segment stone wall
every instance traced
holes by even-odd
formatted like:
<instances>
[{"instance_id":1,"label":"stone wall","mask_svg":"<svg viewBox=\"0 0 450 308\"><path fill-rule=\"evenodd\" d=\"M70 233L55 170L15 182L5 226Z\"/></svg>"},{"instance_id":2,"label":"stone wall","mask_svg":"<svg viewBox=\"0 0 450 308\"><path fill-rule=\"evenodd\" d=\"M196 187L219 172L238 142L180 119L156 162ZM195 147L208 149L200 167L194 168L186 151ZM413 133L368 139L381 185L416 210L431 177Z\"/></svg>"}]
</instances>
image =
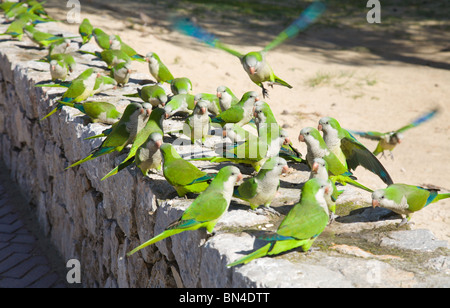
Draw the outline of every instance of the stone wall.
<instances>
[{"instance_id":1,"label":"stone wall","mask_svg":"<svg viewBox=\"0 0 450 308\"><path fill-rule=\"evenodd\" d=\"M138 169L129 168L104 181L99 180L120 161L124 154L106 155L71 169L63 170L70 164L88 155L90 151L101 143L101 139L87 140L82 139L99 133L106 127L100 124L91 124L74 109L64 107L62 111L43 121L38 120L50 111L56 99L64 90L33 87L36 83L49 82L48 64L34 61L46 54L25 38L22 42L5 39L0 42L0 157L10 170L12 180L18 185L29 202L31 211L36 211L40 224L65 259L79 259L82 267L82 285L88 287L371 287L450 286L450 263L448 243L439 241L427 230L398 230L396 226L400 219L386 210L366 208L370 195L347 186L341 200L341 217L327 228L314 245L316 250L307 254L294 251L275 258L262 258L244 266L228 269L225 265L262 244L253 236L265 230L275 229L281 217L250 212L244 204L234 199L229 210L218 223L214 237L201 230L183 233L153 245L128 258L124 254L164 229L168 224L177 219L192 200L177 198L173 189L159 173L145 179ZM281 197L273 204L283 215L299 197L299 184L307 179L309 171L300 166L293 166L294 171L282 180ZM106 91L94 99L113 101L120 105L124 93L134 93L139 81L150 76L133 76L132 83L123 89ZM94 63L92 56L76 54L78 65L74 77ZM203 163L202 168L217 171L220 166ZM52 23L39 26L44 29L56 31L56 26ZM164 125L177 126L176 121L167 121ZM241 168L247 175L252 171ZM218 140L210 139L211 145ZM180 145L177 150L184 151Z\"/></svg>"}]
</instances>

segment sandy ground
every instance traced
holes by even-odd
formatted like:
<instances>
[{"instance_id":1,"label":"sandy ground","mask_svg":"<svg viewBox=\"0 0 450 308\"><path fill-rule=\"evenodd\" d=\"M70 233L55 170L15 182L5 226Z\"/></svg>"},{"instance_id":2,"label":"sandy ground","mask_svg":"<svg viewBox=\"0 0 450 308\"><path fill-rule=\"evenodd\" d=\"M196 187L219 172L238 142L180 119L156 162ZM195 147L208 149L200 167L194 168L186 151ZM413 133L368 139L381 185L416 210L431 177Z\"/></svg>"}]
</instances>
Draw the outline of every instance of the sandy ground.
<instances>
[{"instance_id":1,"label":"sandy ground","mask_svg":"<svg viewBox=\"0 0 450 308\"><path fill-rule=\"evenodd\" d=\"M431 121L406 132L404 142L394 150L394 161L389 157L380 159L396 183L420 185L431 184L441 187L445 191L450 190L450 129L450 109L448 101L450 96L450 53L448 49L448 38L444 40L445 31L425 33L413 25L405 30L408 36L407 40L383 32L375 25L366 25L363 30L357 29L342 33L342 27L314 29L271 51L267 57L276 74L291 84L293 89L277 86L269 90L270 98L266 99L280 123L285 126L298 149L306 155L306 146L297 141L299 131L306 126L317 127L318 121L322 116L333 116L347 129L386 131L398 129L432 107L441 106L441 113ZM81 18L89 18L94 27L99 27L108 33L121 35L122 39L142 54L152 51L157 53L169 68L175 77L188 77L192 80L195 93L205 92L213 94L219 85L227 85L239 98L244 92L252 90L261 91L252 83L236 58L222 51L210 48L178 33L169 31L164 25L164 20L150 17L150 22L145 26L133 16L135 23L131 28L130 21L121 18L120 8L124 8L123 16L134 9L122 3L113 9L92 10L89 1L82 6ZM439 238L450 242L450 200L446 199L424 209L413 217L415 229L428 228ZM227 20L211 30L233 47L242 52L258 50L275 37L277 29L272 35L263 32L250 35L253 30L231 26L227 29ZM355 172L360 182L375 189L384 187L384 183L377 177L359 167ZM55 19L65 19L68 10L62 1L49 0L46 5ZM147 64L133 62L133 69L140 73L148 73ZM61 28L76 33L79 29L77 24L62 23ZM364 139L359 139L370 149L374 149L377 143ZM236 39L230 32L247 34Z\"/></svg>"}]
</instances>

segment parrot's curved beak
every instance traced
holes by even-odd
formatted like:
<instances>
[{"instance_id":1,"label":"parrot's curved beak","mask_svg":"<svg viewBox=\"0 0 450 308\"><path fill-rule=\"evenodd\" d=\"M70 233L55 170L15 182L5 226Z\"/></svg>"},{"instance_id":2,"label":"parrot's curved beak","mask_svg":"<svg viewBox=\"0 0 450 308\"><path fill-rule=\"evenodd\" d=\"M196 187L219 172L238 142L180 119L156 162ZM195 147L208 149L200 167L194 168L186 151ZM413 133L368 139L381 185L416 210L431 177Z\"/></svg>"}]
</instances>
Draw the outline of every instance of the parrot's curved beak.
<instances>
[{"instance_id":1,"label":"parrot's curved beak","mask_svg":"<svg viewBox=\"0 0 450 308\"><path fill-rule=\"evenodd\" d=\"M328 195L330 191L329 187L325 187L324 192L324 193Z\"/></svg>"},{"instance_id":2,"label":"parrot's curved beak","mask_svg":"<svg viewBox=\"0 0 450 308\"><path fill-rule=\"evenodd\" d=\"M55 70L55 65L51 65L51 70Z\"/></svg>"},{"instance_id":3,"label":"parrot's curved beak","mask_svg":"<svg viewBox=\"0 0 450 308\"><path fill-rule=\"evenodd\" d=\"M253 67L249 67L250 74L253 75L255 74L255 68Z\"/></svg>"},{"instance_id":4,"label":"parrot's curved beak","mask_svg":"<svg viewBox=\"0 0 450 308\"><path fill-rule=\"evenodd\" d=\"M317 173L319 168L319 164L315 162L314 164L313 162L312 171L315 173Z\"/></svg>"},{"instance_id":5,"label":"parrot's curved beak","mask_svg":"<svg viewBox=\"0 0 450 308\"><path fill-rule=\"evenodd\" d=\"M372 207L375 208L380 206L378 201L376 200L372 200Z\"/></svg>"},{"instance_id":6,"label":"parrot's curved beak","mask_svg":"<svg viewBox=\"0 0 450 308\"><path fill-rule=\"evenodd\" d=\"M152 111L151 109L146 109L147 116L150 116Z\"/></svg>"},{"instance_id":7,"label":"parrot's curved beak","mask_svg":"<svg viewBox=\"0 0 450 308\"><path fill-rule=\"evenodd\" d=\"M305 140L304 136L300 134L298 138L299 141L301 142L305 142Z\"/></svg>"},{"instance_id":8,"label":"parrot's curved beak","mask_svg":"<svg viewBox=\"0 0 450 308\"><path fill-rule=\"evenodd\" d=\"M283 145L287 145L291 143L291 141L289 137L286 137L283 143Z\"/></svg>"},{"instance_id":9,"label":"parrot's curved beak","mask_svg":"<svg viewBox=\"0 0 450 308\"><path fill-rule=\"evenodd\" d=\"M217 92L216 96L219 98L223 97L222 96L222 93L221 92Z\"/></svg>"},{"instance_id":10,"label":"parrot's curved beak","mask_svg":"<svg viewBox=\"0 0 450 308\"><path fill-rule=\"evenodd\" d=\"M288 165L284 165L286 166L283 166L282 171L282 173L287 173L289 169Z\"/></svg>"},{"instance_id":11,"label":"parrot's curved beak","mask_svg":"<svg viewBox=\"0 0 450 308\"><path fill-rule=\"evenodd\" d=\"M130 69L127 70L128 74L131 74L132 70Z\"/></svg>"},{"instance_id":12,"label":"parrot's curved beak","mask_svg":"<svg viewBox=\"0 0 450 308\"><path fill-rule=\"evenodd\" d=\"M323 130L323 128L322 124L319 124L318 126L318 130L321 131Z\"/></svg>"},{"instance_id":13,"label":"parrot's curved beak","mask_svg":"<svg viewBox=\"0 0 450 308\"><path fill-rule=\"evenodd\" d=\"M162 140L159 140L155 142L156 145L158 149L160 148L162 144Z\"/></svg>"},{"instance_id":14,"label":"parrot's curved beak","mask_svg":"<svg viewBox=\"0 0 450 308\"><path fill-rule=\"evenodd\" d=\"M261 98L257 97L256 96L255 101L259 101L260 99Z\"/></svg>"},{"instance_id":15,"label":"parrot's curved beak","mask_svg":"<svg viewBox=\"0 0 450 308\"><path fill-rule=\"evenodd\" d=\"M236 183L242 180L243 179L243 175L240 173L237 178Z\"/></svg>"},{"instance_id":16,"label":"parrot's curved beak","mask_svg":"<svg viewBox=\"0 0 450 308\"><path fill-rule=\"evenodd\" d=\"M201 110L201 114L205 114L206 113L206 109L207 108L203 107L199 109Z\"/></svg>"},{"instance_id":17,"label":"parrot's curved beak","mask_svg":"<svg viewBox=\"0 0 450 308\"><path fill-rule=\"evenodd\" d=\"M226 130L223 130L222 133L223 137L226 137L227 135L227 134Z\"/></svg>"},{"instance_id":18,"label":"parrot's curved beak","mask_svg":"<svg viewBox=\"0 0 450 308\"><path fill-rule=\"evenodd\" d=\"M165 119L168 119L170 116L168 113L165 113Z\"/></svg>"}]
</instances>

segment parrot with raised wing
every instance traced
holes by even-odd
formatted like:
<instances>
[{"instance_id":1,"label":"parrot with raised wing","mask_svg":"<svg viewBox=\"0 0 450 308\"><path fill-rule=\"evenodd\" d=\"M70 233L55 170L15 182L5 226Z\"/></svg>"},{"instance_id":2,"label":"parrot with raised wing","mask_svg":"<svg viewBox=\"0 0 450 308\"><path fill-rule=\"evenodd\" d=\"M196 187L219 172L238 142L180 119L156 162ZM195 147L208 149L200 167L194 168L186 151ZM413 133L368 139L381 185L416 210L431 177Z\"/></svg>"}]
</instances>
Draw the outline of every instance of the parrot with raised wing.
<instances>
[{"instance_id":1,"label":"parrot with raised wing","mask_svg":"<svg viewBox=\"0 0 450 308\"><path fill-rule=\"evenodd\" d=\"M319 120L318 130L323 132L323 139L329 150L333 152L339 159L343 165L347 166L349 170L353 170L360 165L378 176L384 182L388 185L393 184L393 181L385 168L373 154L353 136L346 130L342 128L336 119L329 117L324 117Z\"/></svg>"},{"instance_id":2,"label":"parrot with raised wing","mask_svg":"<svg viewBox=\"0 0 450 308\"><path fill-rule=\"evenodd\" d=\"M396 213L401 215L403 219L400 225L402 225L410 222L412 214L422 209L431 204L443 199L450 198L450 193L445 193L439 194L437 189L430 189L412 185L402 184L397 183L390 185L384 189L378 189L372 193L372 203L373 207L383 207L391 210Z\"/></svg>"},{"instance_id":3,"label":"parrot with raised wing","mask_svg":"<svg viewBox=\"0 0 450 308\"><path fill-rule=\"evenodd\" d=\"M360 132L362 131L349 131L352 133L368 139L379 141L373 153L376 156L381 153L383 157L385 151L389 151L392 159L393 157L392 152L397 145L402 142L404 136L403 135L404 132L410 129L418 126L430 120L436 116L440 112L439 108L434 108L434 109L422 115L414 120L410 123L396 130L383 133L374 131Z\"/></svg>"},{"instance_id":4,"label":"parrot with raised wing","mask_svg":"<svg viewBox=\"0 0 450 308\"><path fill-rule=\"evenodd\" d=\"M329 184L319 179L309 179L303 187L300 200L289 212L283 220L274 234L261 239L269 243L256 251L238 260L227 265L229 267L247 263L257 258L266 256L275 255L300 247L304 252L308 251L316 239L323 231L327 225L329 220L329 214L327 205L325 195L330 189Z\"/></svg>"},{"instance_id":5,"label":"parrot with raised wing","mask_svg":"<svg viewBox=\"0 0 450 308\"><path fill-rule=\"evenodd\" d=\"M233 166L228 166L221 169L206 190L197 197L178 220L169 225L166 230L129 252L126 256L130 256L141 249L168 237L182 232L196 230L200 228L205 228L210 233L212 233L216 224L222 215L227 211L230 204L234 184L242 178L242 175L237 167Z\"/></svg>"},{"instance_id":6,"label":"parrot with raised wing","mask_svg":"<svg viewBox=\"0 0 450 308\"><path fill-rule=\"evenodd\" d=\"M326 9L326 5L320 1L315 1L305 9L295 21L287 28L283 31L260 51L254 51L244 54L232 49L224 44L212 34L185 19L181 20L177 20L174 24L175 29L182 33L196 38L209 46L217 48L229 53L239 59L244 69L252 81L262 89L263 97L268 96L268 92L263 83L267 82L271 85L278 84L292 89L292 86L277 76L268 63L266 59L266 55L268 51L283 43L287 39L296 36L299 32L304 30L311 24L319 18Z\"/></svg>"}]
</instances>

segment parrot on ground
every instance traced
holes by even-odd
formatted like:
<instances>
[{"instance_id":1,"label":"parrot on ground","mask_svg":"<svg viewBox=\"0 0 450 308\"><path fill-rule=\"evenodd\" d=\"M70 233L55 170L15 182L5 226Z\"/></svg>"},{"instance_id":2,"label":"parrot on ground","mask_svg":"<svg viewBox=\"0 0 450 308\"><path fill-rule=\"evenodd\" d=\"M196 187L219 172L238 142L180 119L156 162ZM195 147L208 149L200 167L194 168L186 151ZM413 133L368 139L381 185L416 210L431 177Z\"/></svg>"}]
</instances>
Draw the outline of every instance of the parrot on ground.
<instances>
[{"instance_id":1,"label":"parrot on ground","mask_svg":"<svg viewBox=\"0 0 450 308\"><path fill-rule=\"evenodd\" d=\"M393 184L393 181L386 169L372 153L353 136L346 130L342 128L336 119L329 117L324 117L319 120L318 129L319 131L323 131L323 139L329 150L333 152L339 159L344 166L348 167L349 170L353 170L360 165L378 176L382 181L388 185Z\"/></svg>"},{"instance_id":2,"label":"parrot on ground","mask_svg":"<svg viewBox=\"0 0 450 308\"><path fill-rule=\"evenodd\" d=\"M170 82L171 90L173 94L173 95L184 94L191 94L193 88L192 83L189 78L185 77L181 77L179 78L175 78Z\"/></svg>"},{"instance_id":3,"label":"parrot on ground","mask_svg":"<svg viewBox=\"0 0 450 308\"><path fill-rule=\"evenodd\" d=\"M194 109L193 114L188 117L184 123L187 124L186 129L189 131L187 132L192 144L195 144L195 140L201 139L202 144L204 144L209 132L210 126L210 118L207 111L208 104L209 103L201 99L196 105Z\"/></svg>"},{"instance_id":4,"label":"parrot on ground","mask_svg":"<svg viewBox=\"0 0 450 308\"><path fill-rule=\"evenodd\" d=\"M71 39L78 38L76 37L65 37L56 35L49 33L43 32L38 30L32 25L26 25L23 29L25 34L34 42L36 43L42 48L48 47L51 44L63 42L66 40Z\"/></svg>"},{"instance_id":5,"label":"parrot on ground","mask_svg":"<svg viewBox=\"0 0 450 308\"><path fill-rule=\"evenodd\" d=\"M283 220L274 234L261 239L269 243L256 251L238 260L227 265L229 267L247 263L255 259L269 255L276 255L296 248L301 247L304 252L308 251L317 237L321 234L327 225L329 220L329 215L326 200L324 195L330 190L329 184L319 179L310 179L303 185L300 201L296 204L293 207Z\"/></svg>"},{"instance_id":6,"label":"parrot on ground","mask_svg":"<svg viewBox=\"0 0 450 308\"><path fill-rule=\"evenodd\" d=\"M168 183L174 187L180 197L184 196L188 193L199 193L204 191L209 185L208 181L212 179L213 177L202 171L189 162L182 158L171 144L165 143L160 148L163 158L163 174Z\"/></svg>"},{"instance_id":7,"label":"parrot on ground","mask_svg":"<svg viewBox=\"0 0 450 308\"><path fill-rule=\"evenodd\" d=\"M123 86L128 83L132 70L131 69L131 63L127 62L121 62L112 67L111 69L110 76L113 77L119 86Z\"/></svg>"},{"instance_id":8,"label":"parrot on ground","mask_svg":"<svg viewBox=\"0 0 450 308\"><path fill-rule=\"evenodd\" d=\"M190 94L178 94L171 97L164 107L165 113L165 119L169 118L177 113L192 114L195 107L194 95Z\"/></svg>"},{"instance_id":9,"label":"parrot on ground","mask_svg":"<svg viewBox=\"0 0 450 308\"><path fill-rule=\"evenodd\" d=\"M221 113L221 107L220 109L219 99L216 94L204 93L199 93L194 96L195 105L198 101L203 100L208 103L207 109L212 115L216 117L217 116Z\"/></svg>"},{"instance_id":10,"label":"parrot on ground","mask_svg":"<svg viewBox=\"0 0 450 308\"><path fill-rule=\"evenodd\" d=\"M113 124L119 121L123 114L117 110L114 104L108 102L92 101L87 101L82 103L65 102L61 102L61 104L77 109L90 118L93 123Z\"/></svg>"},{"instance_id":11,"label":"parrot on ground","mask_svg":"<svg viewBox=\"0 0 450 308\"><path fill-rule=\"evenodd\" d=\"M378 142L377 146L373 153L376 156L381 153L383 157L385 151L389 151L391 157L393 160L393 154L392 152L396 145L402 142L404 136L403 135L404 132L421 124L426 122L434 117L439 113L440 109L435 107L434 109L420 116L410 123L396 130L383 133L374 131L360 132L362 131L349 131L352 133L368 139L379 141Z\"/></svg>"},{"instance_id":12,"label":"parrot on ground","mask_svg":"<svg viewBox=\"0 0 450 308\"><path fill-rule=\"evenodd\" d=\"M253 91L249 91L244 94L239 102L233 106L226 110L222 112L216 117L212 119L212 123L218 123L223 126L227 123L234 123L241 126L247 124L252 120L253 116L252 112L254 104L259 100L257 93Z\"/></svg>"},{"instance_id":13,"label":"parrot on ground","mask_svg":"<svg viewBox=\"0 0 450 308\"><path fill-rule=\"evenodd\" d=\"M280 186L280 181L279 177L282 173L286 173L288 169L287 161L282 158L278 157L272 157L267 160L261 168L257 175L246 180L234 189L233 196L248 202L252 210L256 210L261 204L268 210L272 201L275 197Z\"/></svg>"},{"instance_id":14,"label":"parrot on ground","mask_svg":"<svg viewBox=\"0 0 450 308\"><path fill-rule=\"evenodd\" d=\"M347 183L367 191L369 192L373 192L373 190L357 182L351 178L352 174L348 169L331 150L329 150L318 130L312 127L306 127L301 130L299 137L299 142L305 142L307 146L307 150L306 159L308 164L312 169L315 158L321 158L327 162L331 180L335 183L336 181L344 185Z\"/></svg>"},{"instance_id":15,"label":"parrot on ground","mask_svg":"<svg viewBox=\"0 0 450 308\"><path fill-rule=\"evenodd\" d=\"M336 201L339 196L342 192L338 191L334 182L329 179L328 166L327 162L321 158L315 158L311 170L310 179L315 178L328 182L331 188L330 192L324 196L325 197L329 211L330 211L332 216L331 221L335 220Z\"/></svg>"},{"instance_id":16,"label":"parrot on ground","mask_svg":"<svg viewBox=\"0 0 450 308\"><path fill-rule=\"evenodd\" d=\"M422 209L431 204L443 199L450 198L450 193L445 193L439 194L437 189L430 189L412 185L396 183L391 185L384 189L378 189L372 193L372 207L381 207L389 209L403 217L400 226L410 222L412 214Z\"/></svg>"},{"instance_id":17,"label":"parrot on ground","mask_svg":"<svg viewBox=\"0 0 450 308\"><path fill-rule=\"evenodd\" d=\"M147 176L151 169L161 170L162 166L162 155L160 149L163 142L163 137L160 132L153 132L143 144L137 150L135 155L134 162L141 171L144 176Z\"/></svg>"},{"instance_id":18,"label":"parrot on ground","mask_svg":"<svg viewBox=\"0 0 450 308\"><path fill-rule=\"evenodd\" d=\"M52 81L59 80L64 81L67 77L69 71L69 67L62 61L55 60L51 60L49 64L50 64L50 69L51 77Z\"/></svg>"},{"instance_id":19,"label":"parrot on ground","mask_svg":"<svg viewBox=\"0 0 450 308\"><path fill-rule=\"evenodd\" d=\"M152 76L156 79L157 83L158 83L162 84L166 82L170 84L171 82L174 78L172 74L167 67L161 60L159 56L155 53L153 52L149 52L146 56L146 58L145 58L149 65L149 70Z\"/></svg>"},{"instance_id":20,"label":"parrot on ground","mask_svg":"<svg viewBox=\"0 0 450 308\"><path fill-rule=\"evenodd\" d=\"M93 27L88 18L84 18L82 22L79 27L79 33L82 38L82 45L83 45L89 42L91 39L93 35Z\"/></svg>"},{"instance_id":21,"label":"parrot on ground","mask_svg":"<svg viewBox=\"0 0 450 308\"><path fill-rule=\"evenodd\" d=\"M141 249L166 238L173 235L186 231L196 230L200 228L206 228L209 233L212 233L216 224L222 215L227 211L230 204L233 191L234 184L242 178L242 175L237 167L233 166L228 166L221 169L206 190L197 197L178 220L169 225L166 230L129 252L126 256L130 256Z\"/></svg>"},{"instance_id":22,"label":"parrot on ground","mask_svg":"<svg viewBox=\"0 0 450 308\"><path fill-rule=\"evenodd\" d=\"M220 49L238 58L247 74L253 82L261 88L264 98L268 96L268 92L263 83L268 81L269 85L278 84L292 89L292 86L277 76L268 63L266 57L267 52L284 42L287 39L296 36L299 32L304 30L311 24L319 18L326 9L326 5L320 1L315 1L303 11L297 19L287 28L283 31L260 51L254 51L244 54L232 49L224 44L212 34L189 21L184 19L175 21L174 28L182 33L196 38L202 42L212 47Z\"/></svg>"},{"instance_id":23,"label":"parrot on ground","mask_svg":"<svg viewBox=\"0 0 450 308\"><path fill-rule=\"evenodd\" d=\"M224 111L228 109L236 104L240 101L228 87L224 86L219 86L216 91L217 91L216 97L217 96L218 97L221 110Z\"/></svg>"},{"instance_id":24,"label":"parrot on ground","mask_svg":"<svg viewBox=\"0 0 450 308\"><path fill-rule=\"evenodd\" d=\"M120 152L129 144L133 143L138 133L144 126L151 112L151 109L146 109L142 104L136 103L130 103L126 108L121 118L113 127L113 129L100 146L93 150L87 157L76 162L65 169L71 168L98 157L115 151Z\"/></svg>"},{"instance_id":25,"label":"parrot on ground","mask_svg":"<svg viewBox=\"0 0 450 308\"><path fill-rule=\"evenodd\" d=\"M164 107L167 101L168 101L168 97L163 87L157 84L153 85L151 85L145 86L139 89L140 88L137 89L138 93L125 95L123 96L130 97L140 97L144 102L148 102L149 103L155 108L157 108L160 104Z\"/></svg>"}]
</instances>

